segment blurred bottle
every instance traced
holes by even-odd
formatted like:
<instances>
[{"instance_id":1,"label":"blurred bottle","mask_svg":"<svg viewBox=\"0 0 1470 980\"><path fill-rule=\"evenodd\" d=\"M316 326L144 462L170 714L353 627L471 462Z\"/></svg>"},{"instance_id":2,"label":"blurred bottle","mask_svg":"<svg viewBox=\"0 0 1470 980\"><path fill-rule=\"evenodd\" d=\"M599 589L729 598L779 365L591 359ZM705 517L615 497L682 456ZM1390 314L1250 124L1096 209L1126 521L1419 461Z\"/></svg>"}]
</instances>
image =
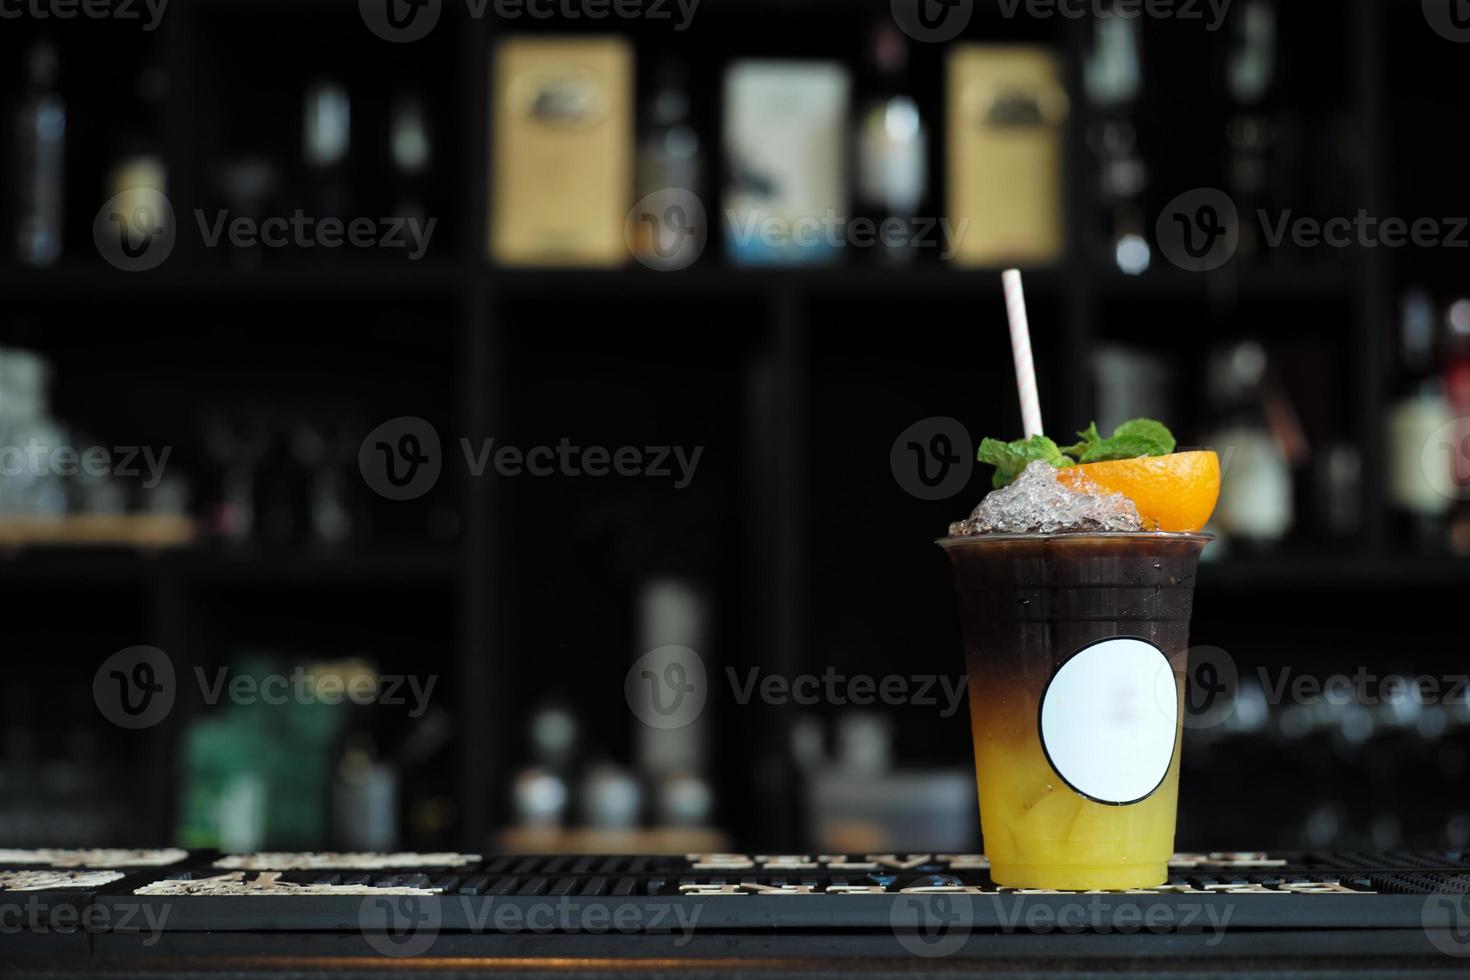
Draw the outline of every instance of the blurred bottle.
<instances>
[{"instance_id":1,"label":"blurred bottle","mask_svg":"<svg viewBox=\"0 0 1470 980\"><path fill-rule=\"evenodd\" d=\"M1097 422L1101 430L1110 431L1128 420L1139 418L1169 418L1177 415L1171 408L1171 384L1173 375L1168 359L1154 352L1114 343L1099 343L1094 350L1092 360L1093 376L1096 387Z\"/></svg>"},{"instance_id":2,"label":"blurred bottle","mask_svg":"<svg viewBox=\"0 0 1470 980\"><path fill-rule=\"evenodd\" d=\"M1448 438L1428 451L1431 457L1438 452L1449 459L1449 481L1444 490L1454 495L1449 534L1450 550L1457 555L1470 555L1470 298L1459 298L1449 306L1446 316L1446 351L1444 377L1450 412L1455 421Z\"/></svg>"},{"instance_id":3,"label":"blurred bottle","mask_svg":"<svg viewBox=\"0 0 1470 980\"><path fill-rule=\"evenodd\" d=\"M637 598L637 652L641 657L652 651L664 652L658 663L650 663L654 677L646 684L635 687L637 703L632 708L639 717L653 717L663 699L673 696L668 679L683 678L694 657L705 657L709 652L711 609L706 591L694 581L672 574L655 574L641 581ZM674 772L699 774L705 772L708 750L711 707L707 703L704 710L682 727L662 729L646 725L637 726L635 746L637 768L649 780ZM690 683L708 683L697 679Z\"/></svg>"},{"instance_id":4,"label":"blurred bottle","mask_svg":"<svg viewBox=\"0 0 1470 980\"><path fill-rule=\"evenodd\" d=\"M264 156L249 155L221 162L215 175L215 182L232 216L238 216L254 223L257 227L270 211L282 185L281 169L275 161ZM247 272L257 269L262 263L265 249L258 247L233 246L227 236L225 240L231 265L238 271Z\"/></svg>"},{"instance_id":5,"label":"blurred bottle","mask_svg":"<svg viewBox=\"0 0 1470 980\"><path fill-rule=\"evenodd\" d=\"M358 724L343 739L334 774L332 811L334 839L338 847L345 850L386 851L396 846L398 838L398 778L395 769L379 759L373 738Z\"/></svg>"},{"instance_id":6,"label":"blurred bottle","mask_svg":"<svg viewBox=\"0 0 1470 980\"><path fill-rule=\"evenodd\" d=\"M138 110L130 131L123 141L120 155L107 174L107 194L115 199L115 211L141 231L156 234L166 230L167 213L158 211L156 195L167 194L167 174L161 142L163 102L167 92L167 77L161 68L150 64L139 73L136 88Z\"/></svg>"},{"instance_id":7,"label":"blurred bottle","mask_svg":"<svg viewBox=\"0 0 1470 980\"><path fill-rule=\"evenodd\" d=\"M48 462L50 453L57 447L68 444L68 431L51 415L50 398L51 365L47 359L35 352L16 348L0 348L0 447L7 451L9 470L0 482L0 515L55 518L63 515L67 509L66 482ZM33 445L39 449L39 453L29 450Z\"/></svg>"},{"instance_id":8,"label":"blurred bottle","mask_svg":"<svg viewBox=\"0 0 1470 980\"><path fill-rule=\"evenodd\" d=\"M798 264L832 262L845 242L847 199L846 156L850 82L848 70L840 64L811 60L743 60L732 63L726 72L724 91L724 143L727 172L723 200L727 254L737 264Z\"/></svg>"},{"instance_id":9,"label":"blurred bottle","mask_svg":"<svg viewBox=\"0 0 1470 980\"><path fill-rule=\"evenodd\" d=\"M669 827L703 827L709 825L713 814L713 792L708 782L701 776L691 773L672 773L660 779L656 786L655 809L655 819L658 826Z\"/></svg>"},{"instance_id":10,"label":"blurred bottle","mask_svg":"<svg viewBox=\"0 0 1470 980\"><path fill-rule=\"evenodd\" d=\"M705 162L698 132L691 123L689 85L686 68L681 61L667 59L658 63L651 95L642 105L636 167L636 194L640 202L650 195L672 190L688 191L699 198L703 192ZM633 215L635 232L634 247L639 256L656 261L671 255L682 244L681 227L666 220L664 215L642 212Z\"/></svg>"},{"instance_id":11,"label":"blurred bottle","mask_svg":"<svg viewBox=\"0 0 1470 980\"><path fill-rule=\"evenodd\" d=\"M561 828L566 822L569 794L569 778L577 747L579 723L569 708L560 702L551 702L538 707L531 717L528 731L531 750L531 763L519 771L513 779L513 807L517 825L534 828Z\"/></svg>"},{"instance_id":12,"label":"blurred bottle","mask_svg":"<svg viewBox=\"0 0 1470 980\"><path fill-rule=\"evenodd\" d=\"M632 830L639 825L643 807L643 793L639 782L624 768L612 763L601 763L589 767L580 785L578 795L582 820L586 827L598 830Z\"/></svg>"},{"instance_id":13,"label":"blurred bottle","mask_svg":"<svg viewBox=\"0 0 1470 980\"><path fill-rule=\"evenodd\" d=\"M909 92L907 74L909 53L905 37L889 17L877 22L871 35L867 62L861 78L863 88L856 129L856 216L871 220L879 233L872 254L884 262L909 263L917 253L914 222L928 193L928 131L917 102ZM885 221L891 230L885 233Z\"/></svg>"},{"instance_id":14,"label":"blurred bottle","mask_svg":"<svg viewBox=\"0 0 1470 980\"><path fill-rule=\"evenodd\" d=\"M1281 408L1282 395L1269 380L1269 361L1262 345L1248 340L1218 352L1211 359L1209 374L1210 398L1220 425L1210 441L1221 455L1222 477L1220 504L1215 520L1220 530L1233 539L1241 539L1260 546L1270 546L1280 541L1292 528L1294 518L1292 477L1290 461L1296 436L1289 408Z\"/></svg>"},{"instance_id":15,"label":"blurred bottle","mask_svg":"<svg viewBox=\"0 0 1470 980\"><path fill-rule=\"evenodd\" d=\"M1058 52L1042 46L961 44L950 47L947 66L947 154L948 206L957 241L952 247L956 264L969 267L1011 264L1042 265L1059 259L1065 247L1063 215L1062 133L1069 106Z\"/></svg>"},{"instance_id":16,"label":"blurred bottle","mask_svg":"<svg viewBox=\"0 0 1470 980\"><path fill-rule=\"evenodd\" d=\"M1445 549L1452 499L1443 492L1451 472L1449 456L1425 455L1426 444L1451 416L1443 377L1436 371L1434 305L1429 293L1421 289L1410 289L1402 300L1399 342L1399 390L1389 414L1390 495L1400 518L1400 537L1419 553L1436 553ZM1426 459L1444 463L1444 482L1437 483L1425 469Z\"/></svg>"},{"instance_id":17,"label":"blurred bottle","mask_svg":"<svg viewBox=\"0 0 1470 980\"><path fill-rule=\"evenodd\" d=\"M346 86L336 80L323 79L308 85L303 102L303 159L309 184L307 201L308 215L318 221L329 217L344 218L352 211L348 176L351 135L351 102Z\"/></svg>"},{"instance_id":18,"label":"blurred bottle","mask_svg":"<svg viewBox=\"0 0 1470 980\"><path fill-rule=\"evenodd\" d=\"M1233 19L1234 33L1226 64L1227 88L1235 110L1228 120L1226 134L1228 153L1226 164L1227 187L1241 215L1254 215L1262 208L1278 214L1284 205L1300 202L1297 161L1300 125L1293 114L1280 107L1277 92L1278 41L1277 10L1274 0L1249 0ZM1267 257L1258 221L1241 221L1237 253L1245 262L1280 263L1293 246L1285 237Z\"/></svg>"},{"instance_id":19,"label":"blurred bottle","mask_svg":"<svg viewBox=\"0 0 1470 980\"><path fill-rule=\"evenodd\" d=\"M56 47L48 41L38 41L28 51L26 88L15 123L16 166L13 187L16 219L15 244L17 257L22 263L33 266L53 265L61 255L63 208L64 157L66 106L57 88L59 65Z\"/></svg>"},{"instance_id":20,"label":"blurred bottle","mask_svg":"<svg viewBox=\"0 0 1470 980\"><path fill-rule=\"evenodd\" d=\"M390 110L389 149L397 197L392 212L394 216L418 221L422 227L427 218L425 200L428 189L429 168L433 159L433 147L424 101L416 94L406 94L394 99Z\"/></svg>"},{"instance_id":21,"label":"blurred bottle","mask_svg":"<svg viewBox=\"0 0 1470 980\"><path fill-rule=\"evenodd\" d=\"M1140 18L1111 17L1097 20L1093 46L1084 68L1085 89L1093 111L1086 141L1093 156L1095 192L1101 213L1102 233L1111 262L1128 275L1141 275L1151 264L1151 250L1146 233L1142 196L1149 182L1149 171L1140 151L1136 120L1136 99L1141 87Z\"/></svg>"},{"instance_id":22,"label":"blurred bottle","mask_svg":"<svg viewBox=\"0 0 1470 980\"><path fill-rule=\"evenodd\" d=\"M490 199L490 252L495 261L508 265L606 267L622 265L629 259L626 226L634 180L634 51L626 37L521 37L506 38L497 48L493 84L492 185Z\"/></svg>"},{"instance_id":23,"label":"blurred bottle","mask_svg":"<svg viewBox=\"0 0 1470 980\"><path fill-rule=\"evenodd\" d=\"M1349 438L1337 438L1315 457L1313 473L1315 499L1314 504L1319 532L1326 538L1331 540L1346 541L1355 539L1361 527L1361 453L1356 443Z\"/></svg>"}]
</instances>

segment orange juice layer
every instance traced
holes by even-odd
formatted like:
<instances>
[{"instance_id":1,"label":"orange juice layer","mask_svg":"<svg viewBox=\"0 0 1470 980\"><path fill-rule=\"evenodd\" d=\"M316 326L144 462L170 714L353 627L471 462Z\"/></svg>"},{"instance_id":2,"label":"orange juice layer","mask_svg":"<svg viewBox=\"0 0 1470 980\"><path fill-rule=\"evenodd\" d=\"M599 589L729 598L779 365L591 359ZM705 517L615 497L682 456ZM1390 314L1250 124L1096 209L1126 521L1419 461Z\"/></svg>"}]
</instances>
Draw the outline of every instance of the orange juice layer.
<instances>
[{"instance_id":1,"label":"orange juice layer","mask_svg":"<svg viewBox=\"0 0 1470 980\"><path fill-rule=\"evenodd\" d=\"M995 882L1004 886L1069 890L1139 888L1163 884L1167 877L1167 860L1173 851L1179 775L1178 738L1165 781L1143 802L1121 806L1096 803L1074 792L1051 768L1037 738L999 739L977 726L974 741L984 846Z\"/></svg>"}]
</instances>

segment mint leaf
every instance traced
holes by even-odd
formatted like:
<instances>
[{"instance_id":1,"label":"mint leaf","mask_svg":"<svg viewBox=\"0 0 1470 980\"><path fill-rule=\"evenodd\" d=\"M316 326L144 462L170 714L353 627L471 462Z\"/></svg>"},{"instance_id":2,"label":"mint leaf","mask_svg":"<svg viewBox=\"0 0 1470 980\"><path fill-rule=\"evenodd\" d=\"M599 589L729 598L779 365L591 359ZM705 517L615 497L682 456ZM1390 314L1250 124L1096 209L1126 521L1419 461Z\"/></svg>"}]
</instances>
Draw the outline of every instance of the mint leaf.
<instances>
[{"instance_id":1,"label":"mint leaf","mask_svg":"<svg viewBox=\"0 0 1470 980\"><path fill-rule=\"evenodd\" d=\"M1031 462L1042 461L1057 468L1072 466L1075 461L1065 455L1053 440L1041 435L1036 435L1027 440L1019 440L1008 443L989 438L983 440L977 453L978 461L997 467L993 479L993 488L998 489L1014 481Z\"/></svg>"},{"instance_id":2,"label":"mint leaf","mask_svg":"<svg viewBox=\"0 0 1470 980\"><path fill-rule=\"evenodd\" d=\"M1083 441L1075 446L1067 448L1067 452L1081 463L1088 463L1167 455L1174 452L1176 441L1169 429L1161 423L1150 419L1135 419L1118 426L1110 438L1099 439L1095 423L1087 431L1079 433Z\"/></svg>"},{"instance_id":3,"label":"mint leaf","mask_svg":"<svg viewBox=\"0 0 1470 980\"><path fill-rule=\"evenodd\" d=\"M1135 419L1118 426L1110 437L1103 439L1094 421L1086 430L1077 433L1081 441L1069 447L1060 447L1049 438L1039 435L1009 443L989 438L983 439L976 458L997 468L992 481L996 490L1014 481L1031 462L1042 461L1056 468L1064 468L1078 464L1166 455L1174 451L1176 443L1171 431L1159 422L1149 419Z\"/></svg>"},{"instance_id":4,"label":"mint leaf","mask_svg":"<svg viewBox=\"0 0 1470 980\"><path fill-rule=\"evenodd\" d=\"M1154 448L1147 455L1166 455L1175 451L1176 441L1170 430L1163 424L1152 419L1140 418L1123 423L1113 432L1113 439L1126 439L1149 443Z\"/></svg>"},{"instance_id":5,"label":"mint leaf","mask_svg":"<svg viewBox=\"0 0 1470 980\"><path fill-rule=\"evenodd\" d=\"M1072 446L1062 449L1066 454L1082 461L1084 456L1103 441L1095 422L1089 425L1088 429L1078 433L1082 441Z\"/></svg>"}]
</instances>

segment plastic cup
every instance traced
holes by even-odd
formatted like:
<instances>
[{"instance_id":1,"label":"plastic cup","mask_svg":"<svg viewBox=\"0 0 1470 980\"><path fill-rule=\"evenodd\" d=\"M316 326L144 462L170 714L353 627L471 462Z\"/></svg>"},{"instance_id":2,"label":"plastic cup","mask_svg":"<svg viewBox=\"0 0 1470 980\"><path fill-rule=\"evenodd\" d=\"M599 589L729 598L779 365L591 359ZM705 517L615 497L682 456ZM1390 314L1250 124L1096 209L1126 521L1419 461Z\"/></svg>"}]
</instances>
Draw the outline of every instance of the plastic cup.
<instances>
[{"instance_id":1,"label":"plastic cup","mask_svg":"<svg viewBox=\"0 0 1470 980\"><path fill-rule=\"evenodd\" d=\"M939 541L951 559L964 637L982 831L994 881L1003 886L1061 890L1126 889L1164 884L1174 843L1189 623L1198 558L1212 535L1155 533L956 536Z\"/></svg>"}]
</instances>

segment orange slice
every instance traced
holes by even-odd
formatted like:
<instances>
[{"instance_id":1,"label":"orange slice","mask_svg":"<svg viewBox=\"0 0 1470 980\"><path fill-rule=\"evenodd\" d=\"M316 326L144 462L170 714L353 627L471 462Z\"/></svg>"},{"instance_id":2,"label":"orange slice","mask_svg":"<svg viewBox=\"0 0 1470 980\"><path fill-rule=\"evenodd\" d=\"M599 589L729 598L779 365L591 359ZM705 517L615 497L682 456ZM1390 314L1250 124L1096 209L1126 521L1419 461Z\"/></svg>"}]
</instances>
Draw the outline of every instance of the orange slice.
<instances>
[{"instance_id":1,"label":"orange slice","mask_svg":"<svg viewBox=\"0 0 1470 980\"><path fill-rule=\"evenodd\" d=\"M1083 464L1058 470L1059 481L1076 489L1081 481L1089 480L1105 491L1121 493L1135 503L1146 526L1156 522L1158 530L1174 532L1200 531L1215 510L1220 488L1220 468L1217 454L1212 451L1190 451L1161 456Z\"/></svg>"}]
</instances>

